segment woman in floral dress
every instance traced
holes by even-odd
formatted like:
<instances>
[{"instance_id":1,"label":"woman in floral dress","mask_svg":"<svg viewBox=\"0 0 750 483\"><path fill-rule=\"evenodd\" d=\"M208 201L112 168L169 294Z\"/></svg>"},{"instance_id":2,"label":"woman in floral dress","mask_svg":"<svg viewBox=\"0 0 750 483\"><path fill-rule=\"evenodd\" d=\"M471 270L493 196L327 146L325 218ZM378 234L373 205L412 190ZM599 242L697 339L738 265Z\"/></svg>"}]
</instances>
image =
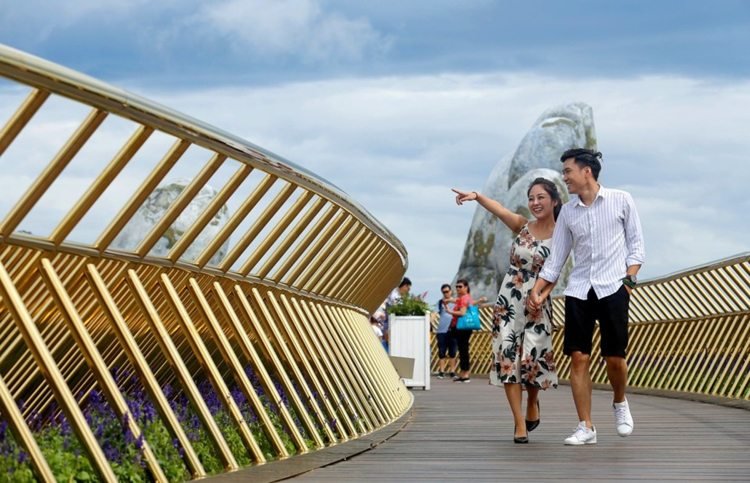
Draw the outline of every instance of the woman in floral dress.
<instances>
[{"instance_id":1,"label":"woman in floral dress","mask_svg":"<svg viewBox=\"0 0 750 483\"><path fill-rule=\"evenodd\" d=\"M536 178L531 184L528 191L528 207L535 219L530 221L523 216L511 211L499 203L476 192L464 192L454 189L457 203L476 200L479 204L496 216L517 235L512 244L510 252L510 266L502 281L493 313L493 330L492 345L494 361L490 374L490 383L504 387L515 422L514 443L528 443L528 433L537 427L540 421L539 390L557 386L557 377L552 346L551 303L548 297L545 305L535 313L530 313L526 306L526 299L550 251L550 244L556 218L562 205L562 200L554 183L544 178ZM526 413L522 412L522 385L528 392ZM554 286L547 286L548 293Z\"/></svg>"}]
</instances>

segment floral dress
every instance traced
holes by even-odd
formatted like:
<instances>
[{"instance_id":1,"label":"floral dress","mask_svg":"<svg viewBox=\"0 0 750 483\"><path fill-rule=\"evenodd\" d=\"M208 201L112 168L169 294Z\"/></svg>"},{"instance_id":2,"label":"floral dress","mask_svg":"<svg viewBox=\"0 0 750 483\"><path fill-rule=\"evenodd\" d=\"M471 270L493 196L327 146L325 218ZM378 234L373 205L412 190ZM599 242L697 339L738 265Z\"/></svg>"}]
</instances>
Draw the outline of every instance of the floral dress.
<instances>
[{"instance_id":1,"label":"floral dress","mask_svg":"<svg viewBox=\"0 0 750 483\"><path fill-rule=\"evenodd\" d=\"M550 253L550 240L537 240L529 231L526 224L517 235L511 247L510 265L501 285L493 313L492 348L494 359L490 374L490 383L496 385L507 383L520 383L527 386L545 389L551 386L556 387L558 382L552 345L551 302L548 297L541 309L535 313L530 313L526 306L527 297L535 283L539 272Z\"/></svg>"}]
</instances>

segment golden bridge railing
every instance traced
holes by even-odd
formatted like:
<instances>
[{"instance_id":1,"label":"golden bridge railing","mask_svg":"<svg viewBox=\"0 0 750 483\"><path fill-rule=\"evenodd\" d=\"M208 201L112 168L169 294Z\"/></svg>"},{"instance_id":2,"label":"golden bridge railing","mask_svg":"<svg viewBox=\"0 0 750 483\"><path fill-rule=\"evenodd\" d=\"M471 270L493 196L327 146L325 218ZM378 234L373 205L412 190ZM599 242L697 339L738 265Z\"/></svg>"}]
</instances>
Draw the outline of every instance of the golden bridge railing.
<instances>
[{"instance_id":1,"label":"golden bridge railing","mask_svg":"<svg viewBox=\"0 0 750 483\"><path fill-rule=\"evenodd\" d=\"M158 481L192 478L305 453L359 438L400 418L413 402L371 330L367 319L406 270L406 251L400 242L364 209L336 187L312 173L250 143L101 82L0 45L0 96L20 100L0 131L0 163L4 172L29 174L38 161L40 145L57 146L36 175L0 208L0 289L0 461L20 480L84 479L88 476L111 482L124 477L127 451L148 478ZM153 201L169 176L183 174L185 164L193 167L193 175L135 241L116 243L138 211ZM81 113L67 137L55 138L41 121L48 106L51 113ZM209 183L219 189L186 226L177 224ZM5 185L23 184L23 176L18 176ZM72 457L60 456L70 446ZM125 193L119 205L114 194ZM159 160L144 168L144 160Z\"/></svg>"},{"instance_id":2,"label":"golden bridge railing","mask_svg":"<svg viewBox=\"0 0 750 483\"><path fill-rule=\"evenodd\" d=\"M746 401L750 401L750 252L741 255L643 283L633 292L630 308L630 338L627 359L629 370L629 383L630 387ZM491 306L482 310L484 330L473 335L471 340L472 372L482 374L488 373L492 362L490 348ZM558 297L553 302L554 323L556 327L553 343L557 357L559 377L569 379L570 359L562 355L564 308L564 298ZM592 358L592 382L603 384L607 382L606 367L599 355L599 333L595 331ZM433 342L433 363L436 357L436 348Z\"/></svg>"}]
</instances>

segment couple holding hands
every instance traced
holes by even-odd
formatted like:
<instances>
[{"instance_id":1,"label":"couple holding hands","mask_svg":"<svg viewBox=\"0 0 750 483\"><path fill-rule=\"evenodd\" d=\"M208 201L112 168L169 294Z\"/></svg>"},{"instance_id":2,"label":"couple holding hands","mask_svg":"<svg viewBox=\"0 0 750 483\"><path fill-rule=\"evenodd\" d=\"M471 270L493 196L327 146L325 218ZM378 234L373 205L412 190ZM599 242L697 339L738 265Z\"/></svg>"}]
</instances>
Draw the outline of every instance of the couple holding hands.
<instances>
[{"instance_id":1,"label":"couple holding hands","mask_svg":"<svg viewBox=\"0 0 750 483\"><path fill-rule=\"evenodd\" d=\"M630 294L637 284L636 276L645 258L644 244L639 217L631 195L624 191L606 188L597 183L601 165L601 153L579 148L566 151L561 157L563 180L573 198L564 205L555 183L544 178L536 178L528 188L528 208L534 219L530 220L479 193L454 190L457 204L474 201L496 216L516 234L510 250L510 266L502 281L493 313L492 351L495 359L490 374L490 384L503 385L514 419L514 443L528 443L528 436L541 422L539 391L558 384L552 345L552 310L550 294L570 253L574 254L575 265L565 291L565 320L564 353L572 358L570 380L579 422L572 435L564 440L566 445L596 444L597 434L591 416L592 383L590 373L590 358L595 320L599 321L602 357L606 360L608 378L613 389L613 410L617 433L622 437L630 435L635 425L625 395L627 379L626 351L628 340L627 326ZM526 411L522 411L522 384L528 393Z\"/></svg>"}]
</instances>

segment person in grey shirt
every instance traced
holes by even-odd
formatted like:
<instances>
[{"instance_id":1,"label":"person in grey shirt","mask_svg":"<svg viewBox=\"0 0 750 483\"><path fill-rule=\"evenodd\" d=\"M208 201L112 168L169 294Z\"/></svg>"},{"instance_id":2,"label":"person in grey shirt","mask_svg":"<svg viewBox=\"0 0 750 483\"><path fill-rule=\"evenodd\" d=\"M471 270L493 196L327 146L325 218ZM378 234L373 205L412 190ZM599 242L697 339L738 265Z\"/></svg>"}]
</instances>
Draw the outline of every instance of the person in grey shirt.
<instances>
[{"instance_id":1,"label":"person in grey shirt","mask_svg":"<svg viewBox=\"0 0 750 483\"><path fill-rule=\"evenodd\" d=\"M438 326L436 332L438 347L438 370L436 375L439 379L443 379L447 375L451 377L455 376L458 362L456 358L457 350L457 340L449 333L449 329L452 317L446 309L448 304L455 302L450 284L443 284L441 288L442 297L437 304L437 312L439 315ZM447 372L449 362L451 365L450 372Z\"/></svg>"},{"instance_id":2,"label":"person in grey shirt","mask_svg":"<svg viewBox=\"0 0 750 483\"><path fill-rule=\"evenodd\" d=\"M636 276L645 259L644 241L639 217L631 195L625 191L605 188L597 182L601 166L601 153L579 148L566 151L561 157L563 178L571 194L578 195L563 206L554 229L551 252L528 299L529 310L537 310L546 298L545 286L556 281L571 251L574 255L575 265L565 292L565 324L564 353L572 358L571 371L571 385L579 422L573 434L564 441L568 445L596 444L597 438L596 429L591 419L592 382L590 372L590 358L595 320L599 321L601 340L601 354L606 360L608 378L613 390L613 407L617 432L624 437L632 434L634 423L625 394L627 379L626 351L628 340L628 315L630 294L637 284Z\"/></svg>"}]
</instances>

